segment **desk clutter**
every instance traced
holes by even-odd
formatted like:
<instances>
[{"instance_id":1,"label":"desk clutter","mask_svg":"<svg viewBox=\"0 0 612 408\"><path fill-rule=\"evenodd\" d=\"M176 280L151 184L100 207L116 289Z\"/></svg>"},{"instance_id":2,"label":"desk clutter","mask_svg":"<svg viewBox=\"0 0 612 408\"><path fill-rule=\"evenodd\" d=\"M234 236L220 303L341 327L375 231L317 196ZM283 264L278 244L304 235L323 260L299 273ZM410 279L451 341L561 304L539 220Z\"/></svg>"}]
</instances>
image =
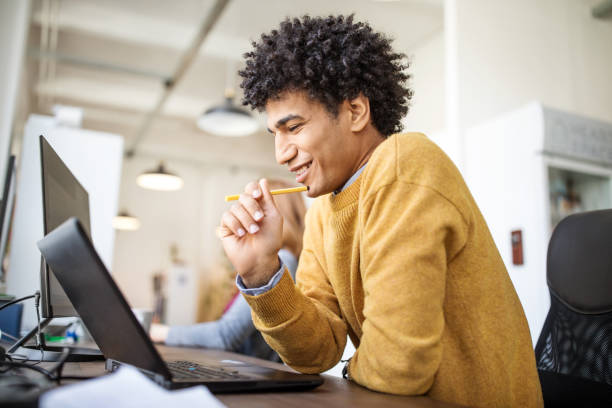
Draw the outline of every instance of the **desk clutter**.
<instances>
[{"instance_id":1,"label":"desk clutter","mask_svg":"<svg viewBox=\"0 0 612 408\"><path fill-rule=\"evenodd\" d=\"M123 366L113 373L94 378L82 376L77 377L62 375L62 369L69 352L66 348L62 359L51 367L40 367L39 362L27 362L23 360L16 360L5 354L4 348L0 347L0 406L12 406L24 408L61 407L65 408L78 407L131 407L138 406L157 407L180 406L221 408L225 406L205 387L200 385L171 392L158 385L136 369L130 366ZM64 380L85 380L86 381L59 386Z\"/></svg>"}]
</instances>

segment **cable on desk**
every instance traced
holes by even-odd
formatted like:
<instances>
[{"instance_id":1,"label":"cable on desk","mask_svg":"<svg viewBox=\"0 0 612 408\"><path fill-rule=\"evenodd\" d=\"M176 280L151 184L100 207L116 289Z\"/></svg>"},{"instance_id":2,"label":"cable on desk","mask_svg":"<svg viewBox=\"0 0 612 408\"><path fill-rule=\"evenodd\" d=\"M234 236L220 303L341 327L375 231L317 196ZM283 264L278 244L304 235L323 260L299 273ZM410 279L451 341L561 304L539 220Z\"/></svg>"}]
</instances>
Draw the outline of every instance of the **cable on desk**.
<instances>
[{"instance_id":1,"label":"cable on desk","mask_svg":"<svg viewBox=\"0 0 612 408\"><path fill-rule=\"evenodd\" d=\"M7 307L20 302L33 298L37 296L39 297L40 296L40 292L38 291L36 291L36 293L32 295L26 296L9 302L1 306L0 307L0 311Z\"/></svg>"},{"instance_id":2,"label":"cable on desk","mask_svg":"<svg viewBox=\"0 0 612 408\"><path fill-rule=\"evenodd\" d=\"M58 384L61 382L62 378L62 373L64 365L71 352L71 348L64 347L56 365L50 370L53 373L57 372L56 376L56 380Z\"/></svg>"},{"instance_id":3,"label":"cable on desk","mask_svg":"<svg viewBox=\"0 0 612 408\"><path fill-rule=\"evenodd\" d=\"M6 374L0 374L0 406L28 406L37 406L38 396L43 392L51 388L51 382L46 375L41 377L36 376L32 377L19 372L17 372L22 370L14 370ZM39 367L33 367L26 365L28 369L32 369L38 372ZM7 370L11 368L7 366Z\"/></svg>"},{"instance_id":4,"label":"cable on desk","mask_svg":"<svg viewBox=\"0 0 612 408\"><path fill-rule=\"evenodd\" d=\"M4 332L0 329L0 340L2 337L6 337L10 339L11 340L15 341L19 341L19 339L14 336L11 335L11 334Z\"/></svg>"},{"instance_id":5,"label":"cable on desk","mask_svg":"<svg viewBox=\"0 0 612 408\"><path fill-rule=\"evenodd\" d=\"M67 380L86 380L96 378L100 378L96 376L61 376L60 381Z\"/></svg>"},{"instance_id":6,"label":"cable on desk","mask_svg":"<svg viewBox=\"0 0 612 408\"><path fill-rule=\"evenodd\" d=\"M35 306L37 318L37 326L36 345L41 353L41 356L39 360L33 363L28 364L31 365L36 365L40 363L44 360L44 352L43 345L41 341L41 330L40 307L40 298L41 296L40 291L36 291L33 295L23 297L12 301L8 303L1 306L0 309L1 310L13 304L29 299L34 298L35 300ZM22 362L29 361L27 356L12 354L22 359L23 356ZM9 360L13 361L12 360L9 356ZM6 333L3 334L8 336ZM10 337L14 339L11 335ZM18 339L15 340L19 341Z\"/></svg>"},{"instance_id":7,"label":"cable on desk","mask_svg":"<svg viewBox=\"0 0 612 408\"><path fill-rule=\"evenodd\" d=\"M31 298L35 298L35 305L37 317L37 332L36 344L40 349L41 353L41 357L38 362L31 364L19 361L14 361L10 354L8 355L3 347L0 347L0 406L3 402L22 403L31 403L36 401L39 395L50 387L51 381L60 384L62 377L62 371L65 363L71 352L71 348L64 348L57 363L48 370L41 367L37 366L44 358L44 353L41 339L40 304L40 292L38 291L33 295L24 297L13 301L0 307L1 310L11 305ZM22 373L22 369L32 370L44 375L45 382L41 382L42 378L30 378Z\"/></svg>"},{"instance_id":8,"label":"cable on desk","mask_svg":"<svg viewBox=\"0 0 612 408\"><path fill-rule=\"evenodd\" d=\"M62 352L58 361L54 366L47 370L37 366L33 364L28 364L21 362L12 361L11 356L6 355L7 360L0 361L0 367L5 366L8 368L0 371L0 372L4 374L12 368L24 368L36 371L44 375L51 381L55 382L59 384L62 378L61 374L63 369L64 364L69 356L71 352L70 348L65 347Z\"/></svg>"},{"instance_id":9,"label":"cable on desk","mask_svg":"<svg viewBox=\"0 0 612 408\"><path fill-rule=\"evenodd\" d=\"M36 371L46 376L50 381L56 381L55 377L52 373L47 370L37 366L32 365L19 362L9 361L0 361L0 366L6 366L10 368L8 369L15 368L25 368ZM4 370L3 373L5 373L9 370Z\"/></svg>"}]
</instances>

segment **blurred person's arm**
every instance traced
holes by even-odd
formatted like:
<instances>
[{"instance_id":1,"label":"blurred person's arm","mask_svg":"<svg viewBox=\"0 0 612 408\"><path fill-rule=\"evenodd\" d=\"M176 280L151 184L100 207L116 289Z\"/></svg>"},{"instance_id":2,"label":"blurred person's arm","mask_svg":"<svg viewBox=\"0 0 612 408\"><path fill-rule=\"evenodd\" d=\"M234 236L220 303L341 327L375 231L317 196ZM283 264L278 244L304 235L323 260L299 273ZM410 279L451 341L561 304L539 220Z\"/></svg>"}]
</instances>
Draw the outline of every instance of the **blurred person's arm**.
<instances>
[{"instance_id":1,"label":"blurred person's arm","mask_svg":"<svg viewBox=\"0 0 612 408\"><path fill-rule=\"evenodd\" d=\"M152 340L157 343L164 343L167 338L169 330L169 326L162 324L156 323L152 323L149 330L149 334Z\"/></svg>"},{"instance_id":2,"label":"blurred person's arm","mask_svg":"<svg viewBox=\"0 0 612 408\"><path fill-rule=\"evenodd\" d=\"M172 346L192 346L233 351L237 351L244 341L256 330L252 322L250 310L248 303L240 296L222 317L216 321L208 322L185 326L173 326L169 328L168 334L165 340L165 344Z\"/></svg>"},{"instance_id":3,"label":"blurred person's arm","mask_svg":"<svg viewBox=\"0 0 612 408\"><path fill-rule=\"evenodd\" d=\"M256 330L252 320L250 307L243 297L239 296L221 318L216 321L184 326L176 326L170 327L165 325L153 324L150 331L150 335L153 341L164 343L171 346L192 346L237 351L247 338ZM285 265L294 277L297 266L296 258L288 250L279 250L279 256L284 269Z\"/></svg>"}]
</instances>

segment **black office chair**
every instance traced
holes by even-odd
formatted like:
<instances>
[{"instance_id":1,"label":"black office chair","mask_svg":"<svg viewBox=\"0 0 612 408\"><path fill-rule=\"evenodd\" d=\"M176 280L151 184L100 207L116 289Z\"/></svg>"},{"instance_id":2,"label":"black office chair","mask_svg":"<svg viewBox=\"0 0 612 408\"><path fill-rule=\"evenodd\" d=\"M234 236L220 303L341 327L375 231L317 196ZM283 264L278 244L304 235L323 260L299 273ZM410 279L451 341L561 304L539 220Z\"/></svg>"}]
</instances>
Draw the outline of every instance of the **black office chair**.
<instances>
[{"instance_id":1,"label":"black office chair","mask_svg":"<svg viewBox=\"0 0 612 408\"><path fill-rule=\"evenodd\" d=\"M537 365L546 407L568 406L579 407L612 406L612 209L575 214L564 219L555 228L549 243L547 261L547 279L551 300L551 305L535 349Z\"/></svg>"}]
</instances>

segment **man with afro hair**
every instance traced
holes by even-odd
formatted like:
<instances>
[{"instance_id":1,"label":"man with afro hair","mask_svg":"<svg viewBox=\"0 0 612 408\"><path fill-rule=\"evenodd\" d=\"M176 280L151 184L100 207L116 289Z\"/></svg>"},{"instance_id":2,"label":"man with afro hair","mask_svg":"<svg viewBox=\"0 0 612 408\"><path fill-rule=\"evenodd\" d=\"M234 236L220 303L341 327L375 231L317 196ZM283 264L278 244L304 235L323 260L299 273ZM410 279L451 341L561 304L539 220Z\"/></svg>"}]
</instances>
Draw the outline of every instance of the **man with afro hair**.
<instances>
[{"instance_id":1,"label":"man with afro hair","mask_svg":"<svg viewBox=\"0 0 612 408\"><path fill-rule=\"evenodd\" d=\"M238 273L237 284L250 305L255 325L286 364L303 373L321 373L339 362L349 336L357 350L345 367L345 377L371 390L402 395L426 395L439 400L480 407L534 407L543 405L531 338L523 310L485 221L459 172L446 155L422 133L399 133L413 92L408 89L405 56L393 51L389 39L353 17L335 16L320 18L306 16L283 21L279 28L261 36L246 55L246 66L241 72L244 103L267 114L268 131L274 136L276 160L296 175L296 181L309 187L308 195L316 198L307 214L303 248L295 284L277 256L281 243L283 223L265 180L249 183L237 203L223 214L218 232L227 255Z\"/></svg>"}]
</instances>

